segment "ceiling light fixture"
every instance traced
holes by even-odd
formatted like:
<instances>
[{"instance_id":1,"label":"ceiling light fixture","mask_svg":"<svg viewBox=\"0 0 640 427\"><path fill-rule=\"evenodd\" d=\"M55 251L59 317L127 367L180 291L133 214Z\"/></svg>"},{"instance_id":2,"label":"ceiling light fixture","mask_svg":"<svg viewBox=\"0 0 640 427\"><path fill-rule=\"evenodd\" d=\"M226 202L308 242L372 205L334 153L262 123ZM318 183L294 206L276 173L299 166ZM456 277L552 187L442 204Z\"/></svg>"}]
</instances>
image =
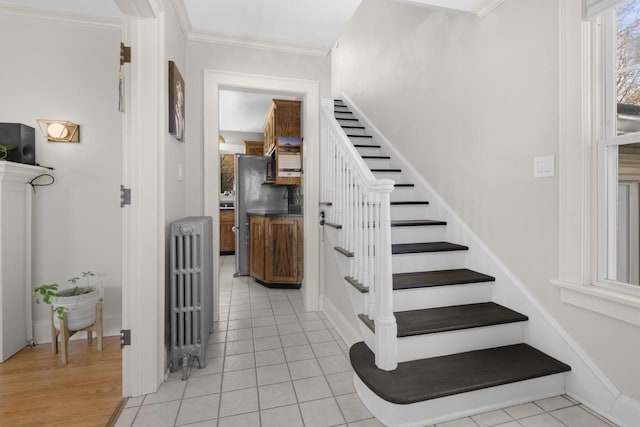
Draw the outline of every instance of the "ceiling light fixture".
<instances>
[{"instance_id":1,"label":"ceiling light fixture","mask_svg":"<svg viewBox=\"0 0 640 427\"><path fill-rule=\"evenodd\" d=\"M79 142L79 125L69 121L37 119L40 129L47 140L51 142Z\"/></svg>"}]
</instances>

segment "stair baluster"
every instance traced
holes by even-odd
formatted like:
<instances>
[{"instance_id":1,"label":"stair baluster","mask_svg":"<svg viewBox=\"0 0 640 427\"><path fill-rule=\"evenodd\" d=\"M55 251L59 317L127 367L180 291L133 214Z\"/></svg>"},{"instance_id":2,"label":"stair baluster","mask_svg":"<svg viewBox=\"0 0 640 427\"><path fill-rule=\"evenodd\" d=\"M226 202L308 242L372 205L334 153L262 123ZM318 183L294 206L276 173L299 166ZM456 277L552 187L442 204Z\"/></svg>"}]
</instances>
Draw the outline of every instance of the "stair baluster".
<instances>
[{"instance_id":1,"label":"stair baluster","mask_svg":"<svg viewBox=\"0 0 640 427\"><path fill-rule=\"evenodd\" d=\"M394 370L397 366L397 327L393 309L393 296L391 263L390 194L394 187L394 181L385 179L377 180L342 129L333 118L333 109L323 105L321 127L321 161L322 185L321 194L328 198L322 201L333 203L329 209L329 222L341 225L341 230L339 243L341 251L353 258L350 264L350 273L351 277L369 288L367 307L368 315L375 321L375 358L377 367L384 370Z\"/></svg>"}]
</instances>

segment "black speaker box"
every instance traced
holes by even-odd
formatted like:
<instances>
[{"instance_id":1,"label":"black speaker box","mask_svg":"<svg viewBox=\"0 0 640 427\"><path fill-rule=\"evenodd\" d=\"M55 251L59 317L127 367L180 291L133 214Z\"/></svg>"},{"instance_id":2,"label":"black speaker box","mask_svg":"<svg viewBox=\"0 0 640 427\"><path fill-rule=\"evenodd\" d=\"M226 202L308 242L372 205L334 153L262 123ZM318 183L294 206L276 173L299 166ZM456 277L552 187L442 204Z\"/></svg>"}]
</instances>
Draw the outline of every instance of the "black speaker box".
<instances>
[{"instance_id":1,"label":"black speaker box","mask_svg":"<svg viewBox=\"0 0 640 427\"><path fill-rule=\"evenodd\" d=\"M0 144L13 145L15 148L9 151L6 160L26 164L35 165L35 129L26 125L18 123L0 123Z\"/></svg>"}]
</instances>

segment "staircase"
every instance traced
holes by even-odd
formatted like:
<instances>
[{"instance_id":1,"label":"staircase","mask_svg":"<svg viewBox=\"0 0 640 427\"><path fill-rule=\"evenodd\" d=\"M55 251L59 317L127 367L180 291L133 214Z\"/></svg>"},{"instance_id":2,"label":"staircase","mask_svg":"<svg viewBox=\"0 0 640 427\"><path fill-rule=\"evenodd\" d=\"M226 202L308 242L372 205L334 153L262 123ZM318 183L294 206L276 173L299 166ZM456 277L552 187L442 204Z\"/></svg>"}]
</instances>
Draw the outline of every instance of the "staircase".
<instances>
[{"instance_id":1,"label":"staircase","mask_svg":"<svg viewBox=\"0 0 640 427\"><path fill-rule=\"evenodd\" d=\"M384 199L380 203L382 214L359 214L362 207L372 204L364 195L350 193L362 180L347 172L346 178L337 178L346 190L346 197L330 189L340 187L332 182L324 183L325 209L330 213L326 228L329 239L335 247L335 255L341 268L352 305L360 320L360 330L364 340L350 347L350 358L355 372L354 381L358 394L371 412L387 426L421 426L564 393L565 374L571 367L524 343L528 316L493 301L494 277L468 268L469 247L447 240L447 222L430 216L431 206L403 171L401 166L371 134L343 101L334 100L333 117L343 132L342 141L349 141L375 178L394 181L388 200L392 289L391 293L395 335L389 344L392 363L378 361L382 337L376 335L377 322L373 318L385 309L380 303L380 294L384 295L384 270L373 279L367 269L372 263L365 260L363 266L353 268L358 250L368 256L384 257L385 246L370 247L385 240L372 235L383 222L372 222L371 218L384 217ZM335 218L364 229L364 237L343 235L348 232ZM330 215L339 204L359 211L352 215ZM339 161L324 174L341 174L348 162ZM330 150L324 154L333 160L339 154ZM381 325L390 330L386 320ZM330 131L326 125L322 134ZM376 283L369 287L366 282ZM333 197L341 198L335 203Z\"/></svg>"}]
</instances>

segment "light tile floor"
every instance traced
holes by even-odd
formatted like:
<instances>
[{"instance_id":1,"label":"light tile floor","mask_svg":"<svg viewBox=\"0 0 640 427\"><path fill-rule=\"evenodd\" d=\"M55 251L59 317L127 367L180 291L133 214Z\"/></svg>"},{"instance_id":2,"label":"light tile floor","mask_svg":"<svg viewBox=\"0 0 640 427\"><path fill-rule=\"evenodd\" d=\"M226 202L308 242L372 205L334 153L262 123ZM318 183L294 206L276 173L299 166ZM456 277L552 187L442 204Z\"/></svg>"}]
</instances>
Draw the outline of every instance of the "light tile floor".
<instances>
[{"instance_id":1,"label":"light tile floor","mask_svg":"<svg viewBox=\"0 0 640 427\"><path fill-rule=\"evenodd\" d=\"M267 289L247 277L233 278L234 256L221 257L221 321L216 323L207 348L207 363L204 369L194 368L188 380L181 382L181 371L171 374L156 393L129 399L115 426L140 427L180 426L241 427L319 427L338 426L365 427L382 426L363 405L355 392L352 380L353 373L348 357L348 348L323 313L305 312L302 293L298 290ZM613 425L565 395L550 398L439 424L436 427L607 427Z\"/></svg>"}]
</instances>

